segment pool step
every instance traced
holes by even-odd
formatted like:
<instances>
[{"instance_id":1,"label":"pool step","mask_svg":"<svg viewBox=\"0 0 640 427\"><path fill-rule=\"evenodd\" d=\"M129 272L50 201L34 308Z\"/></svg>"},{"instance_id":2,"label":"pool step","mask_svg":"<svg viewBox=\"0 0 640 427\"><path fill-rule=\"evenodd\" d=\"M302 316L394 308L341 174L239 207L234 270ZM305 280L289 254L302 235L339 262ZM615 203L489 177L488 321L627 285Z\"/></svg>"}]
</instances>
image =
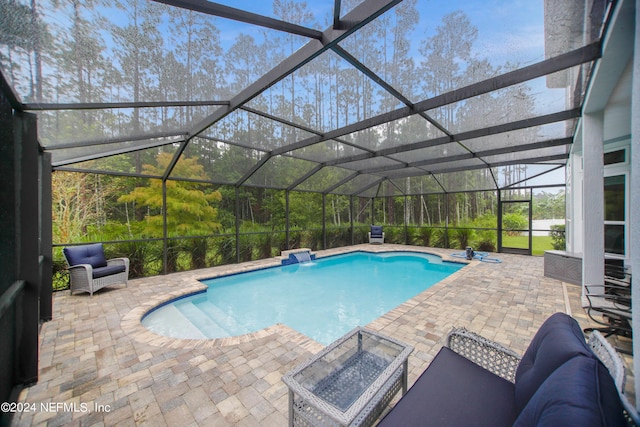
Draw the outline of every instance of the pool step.
<instances>
[{"instance_id":1,"label":"pool step","mask_svg":"<svg viewBox=\"0 0 640 427\"><path fill-rule=\"evenodd\" d=\"M217 338L230 336L229 332L221 325L201 310L199 306L191 302L186 302L176 304L177 309L199 330L208 338Z\"/></svg>"},{"instance_id":2,"label":"pool step","mask_svg":"<svg viewBox=\"0 0 640 427\"><path fill-rule=\"evenodd\" d=\"M228 334L230 336L240 335L245 333L238 326L235 320L224 312L218 307L207 300L201 300L194 304L204 313L204 314L214 322L222 327Z\"/></svg>"},{"instance_id":3,"label":"pool step","mask_svg":"<svg viewBox=\"0 0 640 427\"><path fill-rule=\"evenodd\" d=\"M202 331L189 320L175 305L170 304L162 307L162 316L154 321L154 317L148 318L146 326L153 331L162 331L161 334L167 336L179 338L194 339L205 339L207 338ZM171 318L170 322L165 320ZM157 327L155 326L155 322L157 322Z\"/></svg>"}]
</instances>

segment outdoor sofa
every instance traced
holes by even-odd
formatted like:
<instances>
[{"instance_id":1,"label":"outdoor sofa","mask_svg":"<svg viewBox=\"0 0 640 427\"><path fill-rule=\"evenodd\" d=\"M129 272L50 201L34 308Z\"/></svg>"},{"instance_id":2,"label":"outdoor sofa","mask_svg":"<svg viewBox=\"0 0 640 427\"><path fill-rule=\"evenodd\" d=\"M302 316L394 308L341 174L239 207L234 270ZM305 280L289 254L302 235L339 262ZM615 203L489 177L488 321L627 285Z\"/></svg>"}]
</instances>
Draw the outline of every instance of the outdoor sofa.
<instances>
[{"instance_id":1,"label":"outdoor sofa","mask_svg":"<svg viewBox=\"0 0 640 427\"><path fill-rule=\"evenodd\" d=\"M408 391L379 423L379 427L398 426L575 426L626 426L625 409L633 411L623 393L624 368L618 355L599 333L595 332L593 344L588 345L578 323L571 317L562 313L556 313L546 320L536 334L522 357L499 344L462 329L452 331L447 338L447 345L441 349L429 366ZM616 363L616 381L591 348L604 349L611 361Z\"/></svg>"},{"instance_id":2,"label":"outdoor sofa","mask_svg":"<svg viewBox=\"0 0 640 427\"><path fill-rule=\"evenodd\" d=\"M123 284L127 286L129 267L129 258L120 258L106 259L102 243L90 244L63 248L63 253L69 267L71 293L78 292L89 292L91 296L96 291L106 286L117 284Z\"/></svg>"}]
</instances>

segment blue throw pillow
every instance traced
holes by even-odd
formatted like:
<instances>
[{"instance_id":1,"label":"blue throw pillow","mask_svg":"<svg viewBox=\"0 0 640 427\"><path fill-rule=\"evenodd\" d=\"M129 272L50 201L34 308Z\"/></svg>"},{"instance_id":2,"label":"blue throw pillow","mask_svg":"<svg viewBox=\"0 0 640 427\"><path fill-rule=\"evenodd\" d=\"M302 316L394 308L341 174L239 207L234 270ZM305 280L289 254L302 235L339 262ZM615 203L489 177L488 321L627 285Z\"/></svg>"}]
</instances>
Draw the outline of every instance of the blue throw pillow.
<instances>
[{"instance_id":1,"label":"blue throw pillow","mask_svg":"<svg viewBox=\"0 0 640 427\"><path fill-rule=\"evenodd\" d=\"M538 389L517 418L514 427L550 427L565 426L596 427L603 426L612 427L625 425L623 410L615 384L608 371L598 360L580 355L569 360L556 370Z\"/></svg>"},{"instance_id":2,"label":"blue throw pillow","mask_svg":"<svg viewBox=\"0 0 640 427\"><path fill-rule=\"evenodd\" d=\"M569 360L577 355L581 355L592 358L596 357L591 351L586 342L582 331L578 323L571 317L563 313L555 313L544 322L532 340L521 361L516 371L515 384L515 399L517 412L521 411L543 382L559 367Z\"/></svg>"},{"instance_id":3,"label":"blue throw pillow","mask_svg":"<svg viewBox=\"0 0 640 427\"><path fill-rule=\"evenodd\" d=\"M89 264L94 268L98 268L107 266L107 262L102 243L93 244L64 248L63 250L66 258L70 266L81 264Z\"/></svg>"}]
</instances>

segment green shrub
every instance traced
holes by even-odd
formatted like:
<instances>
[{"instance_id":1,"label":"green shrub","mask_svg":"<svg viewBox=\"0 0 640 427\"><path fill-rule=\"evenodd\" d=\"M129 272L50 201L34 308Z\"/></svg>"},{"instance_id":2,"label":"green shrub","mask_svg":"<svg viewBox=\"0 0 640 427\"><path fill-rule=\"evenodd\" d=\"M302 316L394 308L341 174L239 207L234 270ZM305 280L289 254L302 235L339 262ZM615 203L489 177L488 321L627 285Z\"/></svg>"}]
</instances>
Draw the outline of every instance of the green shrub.
<instances>
[{"instance_id":1,"label":"green shrub","mask_svg":"<svg viewBox=\"0 0 640 427\"><path fill-rule=\"evenodd\" d=\"M289 249L296 249L301 247L302 235L300 231L298 231L290 230L289 235Z\"/></svg>"},{"instance_id":2,"label":"green shrub","mask_svg":"<svg viewBox=\"0 0 640 427\"><path fill-rule=\"evenodd\" d=\"M189 252L191 256L191 269L198 269L207 267L206 259L208 246L206 238L195 238L189 240L187 246Z\"/></svg>"},{"instance_id":3,"label":"green shrub","mask_svg":"<svg viewBox=\"0 0 640 427\"><path fill-rule=\"evenodd\" d=\"M419 229L418 235L420 242L421 245L428 247L432 246L432 241L434 238L435 232L434 234L435 229L428 227L424 227Z\"/></svg>"},{"instance_id":4,"label":"green shrub","mask_svg":"<svg viewBox=\"0 0 640 427\"><path fill-rule=\"evenodd\" d=\"M354 230L354 244L357 244L368 243L368 235L370 228L368 227L355 227Z\"/></svg>"},{"instance_id":5,"label":"green shrub","mask_svg":"<svg viewBox=\"0 0 640 427\"><path fill-rule=\"evenodd\" d=\"M66 261L60 259L56 259L55 254L55 249L54 249L53 272L52 283L52 287L53 291L59 291L69 289L70 284L69 279L69 274Z\"/></svg>"},{"instance_id":6,"label":"green shrub","mask_svg":"<svg viewBox=\"0 0 640 427\"><path fill-rule=\"evenodd\" d=\"M442 248L446 248L447 246L447 238L446 229L442 228L438 228L433 230L433 233L431 239L431 246L433 247Z\"/></svg>"},{"instance_id":7,"label":"green shrub","mask_svg":"<svg viewBox=\"0 0 640 427\"><path fill-rule=\"evenodd\" d=\"M333 228L327 228L326 232L327 234L327 244L329 248L341 247L351 245L351 232L349 227L337 227Z\"/></svg>"},{"instance_id":8,"label":"green shrub","mask_svg":"<svg viewBox=\"0 0 640 427\"><path fill-rule=\"evenodd\" d=\"M477 236L474 240L471 246L477 251L492 252L496 252L497 238L497 232L494 230L478 230L476 234Z\"/></svg>"},{"instance_id":9,"label":"green shrub","mask_svg":"<svg viewBox=\"0 0 640 427\"><path fill-rule=\"evenodd\" d=\"M552 245L555 250L566 250L566 241L565 224L560 224L558 225L553 225L549 228L551 228L550 235L552 239Z\"/></svg>"},{"instance_id":10,"label":"green shrub","mask_svg":"<svg viewBox=\"0 0 640 427\"><path fill-rule=\"evenodd\" d=\"M235 236L226 236L217 240L217 252L220 259L220 263L224 265L231 264L236 262Z\"/></svg>"},{"instance_id":11,"label":"green shrub","mask_svg":"<svg viewBox=\"0 0 640 427\"><path fill-rule=\"evenodd\" d=\"M387 243L400 244L404 244L404 233L402 228L387 226L383 226L384 238L384 242Z\"/></svg>"},{"instance_id":12,"label":"green shrub","mask_svg":"<svg viewBox=\"0 0 640 427\"><path fill-rule=\"evenodd\" d=\"M167 252L165 269L166 273L173 273L179 271L178 266L178 261L181 249L179 242L175 239L168 239L166 248Z\"/></svg>"},{"instance_id":13,"label":"green shrub","mask_svg":"<svg viewBox=\"0 0 640 427\"><path fill-rule=\"evenodd\" d=\"M260 234L257 239L258 241L256 246L258 259L264 259L272 257L272 252L274 244L275 236L271 233L267 233L263 234Z\"/></svg>"},{"instance_id":14,"label":"green shrub","mask_svg":"<svg viewBox=\"0 0 640 427\"><path fill-rule=\"evenodd\" d=\"M301 232L301 247L309 248L313 251L317 251L317 250L321 249L322 241L322 230L313 229L315 230L306 230Z\"/></svg>"},{"instance_id":15,"label":"green shrub","mask_svg":"<svg viewBox=\"0 0 640 427\"><path fill-rule=\"evenodd\" d=\"M162 258L162 242L136 241L131 242L121 242L114 246L114 252L105 251L108 258L115 257L125 257L129 258L129 278L135 278L144 277L160 271L149 272L149 266L155 265L157 271L159 268L159 262Z\"/></svg>"},{"instance_id":16,"label":"green shrub","mask_svg":"<svg viewBox=\"0 0 640 427\"><path fill-rule=\"evenodd\" d=\"M508 236L517 236L521 234L521 232L516 230L528 229L528 219L524 216L520 214L512 213L504 215L502 219L504 231L506 231Z\"/></svg>"},{"instance_id":17,"label":"green shrub","mask_svg":"<svg viewBox=\"0 0 640 427\"><path fill-rule=\"evenodd\" d=\"M240 262L244 262L251 261L253 258L254 238L257 236L253 235L241 235L239 243L240 258Z\"/></svg>"},{"instance_id":18,"label":"green shrub","mask_svg":"<svg viewBox=\"0 0 640 427\"><path fill-rule=\"evenodd\" d=\"M464 249L469 246L472 239L474 235L474 230L467 228L459 228L457 229L453 229L452 232L455 242L457 242L457 247L460 249Z\"/></svg>"}]
</instances>

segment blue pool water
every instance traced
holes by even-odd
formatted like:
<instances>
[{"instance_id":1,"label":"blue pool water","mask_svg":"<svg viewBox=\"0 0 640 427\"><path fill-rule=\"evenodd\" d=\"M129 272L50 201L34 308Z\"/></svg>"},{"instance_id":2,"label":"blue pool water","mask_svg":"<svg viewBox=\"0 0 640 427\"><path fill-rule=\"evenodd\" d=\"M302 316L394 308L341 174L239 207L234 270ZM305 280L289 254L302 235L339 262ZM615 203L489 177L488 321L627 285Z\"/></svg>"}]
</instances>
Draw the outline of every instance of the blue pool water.
<instances>
[{"instance_id":1,"label":"blue pool water","mask_svg":"<svg viewBox=\"0 0 640 427\"><path fill-rule=\"evenodd\" d=\"M161 335L178 338L193 338L197 339L229 337L257 331L277 323L282 323L323 344L329 344L356 326L367 324L461 268L463 264L444 262L437 256L412 252L388 252L379 254L355 252L347 254L328 257L305 263L270 268L205 280L208 291L175 300L148 313L141 321L147 328Z\"/></svg>"}]
</instances>

